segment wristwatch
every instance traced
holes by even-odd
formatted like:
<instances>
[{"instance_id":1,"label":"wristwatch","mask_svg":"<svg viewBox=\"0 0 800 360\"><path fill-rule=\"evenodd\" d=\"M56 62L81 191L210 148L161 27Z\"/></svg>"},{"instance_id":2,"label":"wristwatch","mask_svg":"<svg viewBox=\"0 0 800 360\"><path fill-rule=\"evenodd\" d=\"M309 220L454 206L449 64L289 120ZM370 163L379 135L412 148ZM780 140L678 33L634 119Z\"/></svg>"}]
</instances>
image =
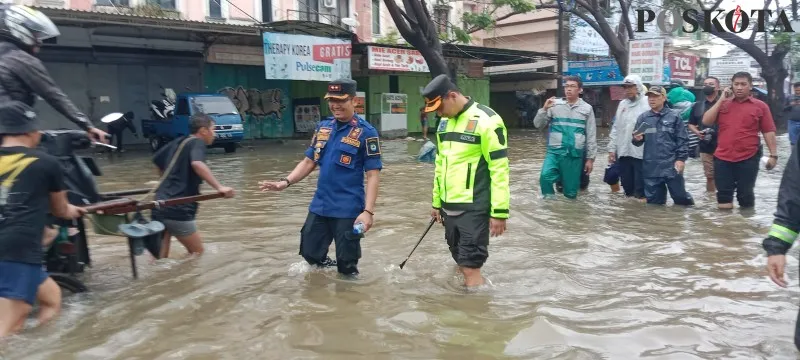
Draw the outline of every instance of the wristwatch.
<instances>
[{"instance_id":1,"label":"wristwatch","mask_svg":"<svg viewBox=\"0 0 800 360\"><path fill-rule=\"evenodd\" d=\"M282 178L278 180L281 181L285 181L287 183L287 187L288 187L292 184L291 183L288 179L289 178Z\"/></svg>"}]
</instances>

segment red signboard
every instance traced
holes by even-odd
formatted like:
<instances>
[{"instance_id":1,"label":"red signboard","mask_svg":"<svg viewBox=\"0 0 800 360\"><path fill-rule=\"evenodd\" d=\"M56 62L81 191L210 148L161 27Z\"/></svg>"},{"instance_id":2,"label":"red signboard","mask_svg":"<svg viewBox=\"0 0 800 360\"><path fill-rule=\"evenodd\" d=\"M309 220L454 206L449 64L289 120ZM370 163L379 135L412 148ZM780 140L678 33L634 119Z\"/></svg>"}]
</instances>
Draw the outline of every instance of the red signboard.
<instances>
[{"instance_id":1,"label":"red signboard","mask_svg":"<svg viewBox=\"0 0 800 360\"><path fill-rule=\"evenodd\" d=\"M671 78L682 80L688 86L693 87L695 82L696 66L698 59L697 55L685 54L669 53L668 56L669 64L671 71Z\"/></svg>"},{"instance_id":2,"label":"red signboard","mask_svg":"<svg viewBox=\"0 0 800 360\"><path fill-rule=\"evenodd\" d=\"M313 59L320 62L333 63L335 59L346 59L351 57L351 44L326 44L324 45L313 45Z\"/></svg>"}]
</instances>

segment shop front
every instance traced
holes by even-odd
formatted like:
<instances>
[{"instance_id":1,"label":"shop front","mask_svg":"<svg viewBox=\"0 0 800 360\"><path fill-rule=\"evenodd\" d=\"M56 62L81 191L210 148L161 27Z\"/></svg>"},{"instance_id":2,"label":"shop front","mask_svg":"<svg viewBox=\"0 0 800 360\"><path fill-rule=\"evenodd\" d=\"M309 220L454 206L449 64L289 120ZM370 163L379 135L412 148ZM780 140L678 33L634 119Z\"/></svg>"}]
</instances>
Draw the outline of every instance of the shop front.
<instances>
[{"instance_id":1,"label":"shop front","mask_svg":"<svg viewBox=\"0 0 800 360\"><path fill-rule=\"evenodd\" d=\"M331 115L323 99L329 81L342 78L351 78L351 40L317 36L264 32L262 36L263 46L214 45L210 47L206 60L204 79L206 91L224 93L232 99L243 116L246 139L286 138L310 136L321 119Z\"/></svg>"},{"instance_id":2,"label":"shop front","mask_svg":"<svg viewBox=\"0 0 800 360\"><path fill-rule=\"evenodd\" d=\"M367 119L374 125L384 137L404 137L410 134L418 134L422 132L420 117L424 102L421 92L431 79L431 74L426 61L417 50L403 46L370 44L356 44L353 50L353 76L359 83L359 87L364 89L366 96ZM444 56L447 62L457 75L457 84L463 93L484 104L489 104L489 79L483 75L483 60ZM429 126L436 126L433 122L435 114L428 114Z\"/></svg>"}]
</instances>

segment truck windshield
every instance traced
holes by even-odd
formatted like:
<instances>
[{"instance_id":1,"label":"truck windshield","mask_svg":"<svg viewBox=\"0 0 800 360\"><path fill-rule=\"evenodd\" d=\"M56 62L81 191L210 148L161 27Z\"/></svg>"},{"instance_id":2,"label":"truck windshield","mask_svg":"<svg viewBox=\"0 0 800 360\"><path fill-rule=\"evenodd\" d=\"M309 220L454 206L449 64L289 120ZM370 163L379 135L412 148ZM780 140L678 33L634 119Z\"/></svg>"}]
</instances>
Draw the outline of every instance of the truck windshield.
<instances>
[{"instance_id":1,"label":"truck windshield","mask_svg":"<svg viewBox=\"0 0 800 360\"><path fill-rule=\"evenodd\" d=\"M230 99L226 97L196 97L191 99L191 102L193 113L196 113L200 112L209 115L238 114L238 111Z\"/></svg>"}]
</instances>

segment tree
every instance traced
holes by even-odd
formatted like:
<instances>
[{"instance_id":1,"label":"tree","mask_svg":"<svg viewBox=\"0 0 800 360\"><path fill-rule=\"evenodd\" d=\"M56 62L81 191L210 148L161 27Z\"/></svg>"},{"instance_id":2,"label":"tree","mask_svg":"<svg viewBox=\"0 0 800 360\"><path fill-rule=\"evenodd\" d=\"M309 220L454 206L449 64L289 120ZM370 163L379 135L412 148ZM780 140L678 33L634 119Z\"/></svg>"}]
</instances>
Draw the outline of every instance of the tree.
<instances>
[{"instance_id":1,"label":"tree","mask_svg":"<svg viewBox=\"0 0 800 360\"><path fill-rule=\"evenodd\" d=\"M401 36L405 39L407 43L416 48L427 62L432 78L441 74L452 75L442 52L442 37L448 39L447 30L453 31L456 41L469 42L469 34L480 30L490 28L498 21L519 14L534 10L533 4L528 0L493 0L489 3L478 13L465 13L461 20L465 25L464 30L443 20L435 21L431 15L426 0L402 0L403 6L402 10L395 0L384 0L387 9ZM444 3L440 2L434 5L434 9L446 9L450 7Z\"/></svg>"},{"instance_id":2,"label":"tree","mask_svg":"<svg viewBox=\"0 0 800 360\"><path fill-rule=\"evenodd\" d=\"M720 9L723 0L665 0L662 6L654 8L651 1L636 4L638 0L616 0L617 10L620 14L620 21L615 30L609 21L610 15L600 6L600 2L614 0L575 0L575 6L569 12L583 20L597 32L608 44L610 55L616 60L623 75L628 74L628 43L639 33L635 33L632 12L639 8L650 8L657 13L665 9L674 9L682 13L686 9L709 10L715 15L719 9L725 14L734 9ZM719 32L713 25L710 29L711 34L744 51L754 59L762 68L761 77L766 81L769 98L769 104L776 121L782 123L782 105L784 101L783 82L788 73L783 61L791 49L794 40L788 34L778 33L771 36L775 42L775 47L769 52L756 44L756 20L751 18L749 27L752 31L748 38L724 30ZM770 9L773 0L749 0L747 4L748 9L742 10L748 14L751 9ZM764 26L769 31L774 29L775 24L782 22L775 10ZM536 7L540 9L558 9L558 5L555 1L537 3ZM704 24L703 11L698 11L695 20L700 24ZM777 0L774 7L781 9Z\"/></svg>"}]
</instances>

